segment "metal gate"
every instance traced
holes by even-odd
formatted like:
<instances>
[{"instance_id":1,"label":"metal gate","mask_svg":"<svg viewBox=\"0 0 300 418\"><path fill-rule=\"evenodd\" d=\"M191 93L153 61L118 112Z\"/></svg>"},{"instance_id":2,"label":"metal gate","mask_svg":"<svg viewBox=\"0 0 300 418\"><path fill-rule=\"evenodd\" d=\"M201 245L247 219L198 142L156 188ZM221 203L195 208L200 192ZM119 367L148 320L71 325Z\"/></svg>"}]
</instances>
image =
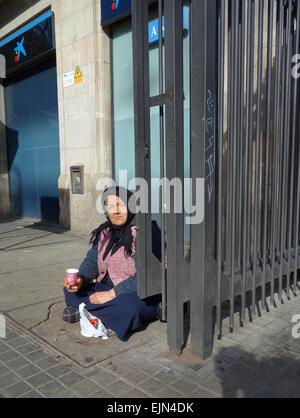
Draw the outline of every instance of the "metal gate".
<instances>
[{"instance_id":1,"label":"metal gate","mask_svg":"<svg viewBox=\"0 0 300 418\"><path fill-rule=\"evenodd\" d=\"M171 351L180 351L184 343L183 309L185 302L190 301L190 333L192 350L204 359L211 355L215 324L220 338L225 305L229 305L229 328L233 331L237 311L241 326L245 321L246 306L252 319L266 311L268 304L282 303L297 291L297 274L299 263L300 151L299 142L299 86L297 72L292 70L295 55L299 53L300 3L292 0L192 0L188 2L180 0L159 0L157 4L146 0L132 0L132 11L135 95L136 175L145 179L151 184L150 121L150 107L160 106L161 175L168 181L178 177L184 185L183 154L183 104L186 96L183 90L182 8L187 2L190 9L190 144L191 202L196 195L197 179L204 179L204 220L189 226L191 231L189 257L184 252L184 214L175 210L176 191L171 191L170 206L165 214L165 188L161 191L162 223L162 251L166 250L167 267L152 256L151 244L151 214L138 214L137 265L139 273L139 294L142 298L162 291L164 312L168 322L168 341ZM150 97L148 28L149 14L156 6L159 20L159 60L160 86L158 95ZM151 186L147 194L151 201Z\"/></svg>"}]
</instances>

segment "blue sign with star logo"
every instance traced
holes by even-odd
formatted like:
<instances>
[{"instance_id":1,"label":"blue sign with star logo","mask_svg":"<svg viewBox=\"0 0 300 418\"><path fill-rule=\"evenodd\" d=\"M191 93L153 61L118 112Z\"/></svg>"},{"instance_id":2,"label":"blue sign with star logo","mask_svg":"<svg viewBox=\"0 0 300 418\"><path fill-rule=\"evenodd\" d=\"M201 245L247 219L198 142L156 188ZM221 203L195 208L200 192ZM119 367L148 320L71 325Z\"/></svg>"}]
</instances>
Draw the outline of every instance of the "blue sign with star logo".
<instances>
[{"instance_id":1,"label":"blue sign with star logo","mask_svg":"<svg viewBox=\"0 0 300 418\"><path fill-rule=\"evenodd\" d=\"M54 28L53 15L53 11L48 11L10 35L1 40L0 41L0 54L4 56L6 61L6 73L8 75L26 64L30 64L31 61L55 50Z\"/></svg>"},{"instance_id":2,"label":"blue sign with star logo","mask_svg":"<svg viewBox=\"0 0 300 418\"><path fill-rule=\"evenodd\" d=\"M130 14L131 10L131 0L101 0L101 24L103 25L111 23L122 17L127 15Z\"/></svg>"}]
</instances>

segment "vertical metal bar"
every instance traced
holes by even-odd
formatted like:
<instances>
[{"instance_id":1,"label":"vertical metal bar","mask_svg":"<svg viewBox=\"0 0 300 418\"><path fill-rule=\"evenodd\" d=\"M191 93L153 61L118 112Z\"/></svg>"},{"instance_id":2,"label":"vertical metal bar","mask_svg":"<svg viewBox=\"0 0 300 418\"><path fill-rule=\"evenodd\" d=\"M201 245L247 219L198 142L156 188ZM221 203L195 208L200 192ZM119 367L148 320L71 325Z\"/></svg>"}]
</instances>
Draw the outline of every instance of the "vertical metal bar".
<instances>
[{"instance_id":1,"label":"vertical metal bar","mask_svg":"<svg viewBox=\"0 0 300 418\"><path fill-rule=\"evenodd\" d=\"M261 136L261 117L262 73L263 47L264 2L264 0L259 0L259 12L258 35L258 58L257 71L258 75L257 82L257 103L256 134L256 146L255 161L256 165L255 170L255 180L254 223L254 232L253 255L253 266L252 299L252 314L255 315L256 311L256 278L258 259L258 242L259 224L260 226L259 217L260 219L259 210L260 203L259 200L260 171L260 150L261 142L260 144Z\"/></svg>"},{"instance_id":2,"label":"vertical metal bar","mask_svg":"<svg viewBox=\"0 0 300 418\"><path fill-rule=\"evenodd\" d=\"M234 43L235 39L234 24L234 19L235 1L231 0L229 8L230 30L230 46L228 50L229 51L230 71L229 75L230 79L230 84L229 97L230 103L228 116L229 116L228 140L229 160L229 176L228 180L229 192L228 196L229 202L229 253L230 257L229 260L229 264L230 274L235 269L235 265L232 261L234 254L232 254L232 241L234 240L233 233L233 219L232 213L234 201L233 194L234 194L233 187L233 173L234 161L233 157L234 139L234 104L235 94L234 59ZM231 307L234 304L230 302Z\"/></svg>"},{"instance_id":3,"label":"vertical metal bar","mask_svg":"<svg viewBox=\"0 0 300 418\"><path fill-rule=\"evenodd\" d=\"M244 221L242 214L243 206L243 174L244 142L244 100L245 96L244 89L245 78L244 74L245 70L245 2L241 0L240 5L240 17L241 21L240 26L240 35L241 39L240 52L240 84L239 88L240 94L240 107L239 130L238 141L240 145L239 154L239 176L238 174L239 182L239 238L240 240L238 244L238 262L240 267L242 260L242 245L243 241L242 236L242 225Z\"/></svg>"},{"instance_id":4,"label":"vertical metal bar","mask_svg":"<svg viewBox=\"0 0 300 418\"><path fill-rule=\"evenodd\" d=\"M297 287L298 259L299 237L299 222L300 200L300 160L299 143L298 139L298 164L297 171L298 169L297 179L295 187L296 193L295 233L294 244L295 251L294 274L294 281L293 285L294 293L296 294ZM299 80L296 78L294 86L294 104L293 127L293 136L296 136L297 132L299 136L299 122L297 121L299 113ZM298 1L297 3L296 40L296 45L295 49L296 53L299 53L300 43L300 4Z\"/></svg>"},{"instance_id":5,"label":"vertical metal bar","mask_svg":"<svg viewBox=\"0 0 300 418\"><path fill-rule=\"evenodd\" d=\"M161 183L161 193L160 197L161 201L161 273L162 295L162 320L165 321L167 317L166 300L166 280L165 257L165 199L165 180L164 182L165 174L165 155L164 148L165 144L164 135L164 110L163 106L159 106L160 118L160 175L163 180ZM159 0L158 6L159 28L159 52L158 56L159 60L159 95L163 95L163 75L164 71L163 66L163 41L162 30L163 0Z\"/></svg>"},{"instance_id":6,"label":"vertical metal bar","mask_svg":"<svg viewBox=\"0 0 300 418\"><path fill-rule=\"evenodd\" d=\"M288 0L288 8L286 11L285 41L283 45L285 51L284 72L284 76L283 80L284 84L283 90L282 113L282 129L281 127L283 146L283 153L282 157L283 165L281 201L282 201L282 209L280 223L281 227L280 246L281 249L280 256L279 291L279 299L282 303L282 290L283 268L283 262L285 258L286 238L286 230L287 220L286 216L287 206L287 184L288 156L289 134L290 127L289 122L290 98L290 83L291 79L290 74L290 64L291 60L290 45L291 17L291 0Z\"/></svg>"},{"instance_id":7,"label":"vertical metal bar","mask_svg":"<svg viewBox=\"0 0 300 418\"><path fill-rule=\"evenodd\" d=\"M258 44L257 84L257 107L256 114L257 112L256 125L256 139L255 162L255 180L254 203L254 231L253 254L253 266L252 299L252 312L255 316L256 308L256 276L258 260L258 247L259 221L259 208L260 204L259 197L260 175L260 150L261 142L260 144L261 136L261 106L262 84L262 70L263 48L263 28L264 0L259 0Z\"/></svg>"},{"instance_id":8,"label":"vertical metal bar","mask_svg":"<svg viewBox=\"0 0 300 418\"><path fill-rule=\"evenodd\" d=\"M253 29L254 21L254 3L252 0L248 0L247 7L247 60L246 83L246 121L245 144L245 159L244 182L245 197L244 208L243 239L242 289L242 299L241 320L242 324L245 320L246 288L246 270L248 266L249 259L250 239L250 231L251 189L252 153L252 135L253 101L253 71L254 49L254 33Z\"/></svg>"},{"instance_id":9,"label":"vertical metal bar","mask_svg":"<svg viewBox=\"0 0 300 418\"><path fill-rule=\"evenodd\" d=\"M236 213L235 220L236 218L235 241L235 247L236 267L239 272L240 262L240 204L241 198L238 192L240 188L240 179L239 175L240 167L240 151L241 147L240 142L240 112L241 90L241 35L240 16L241 2L237 0L236 5L236 23L237 27L236 40L237 44L236 55L237 66L238 70L236 74L235 82L237 91L236 96L237 103L236 104L236 127L235 125L236 133L236 176L235 195Z\"/></svg>"},{"instance_id":10,"label":"vertical metal bar","mask_svg":"<svg viewBox=\"0 0 300 418\"><path fill-rule=\"evenodd\" d=\"M227 154L226 195L226 230L225 241L226 239L225 250L226 254L225 259L225 265L226 270L231 270L231 237L232 231L231 224L232 198L231 194L232 192L231 188L232 180L232 157L231 153L232 145L232 107L233 99L232 90L233 92L232 84L233 80L232 73L232 64L233 60L232 57L233 49L232 45L233 41L232 3L232 0L229 0L227 4L228 4L228 50L227 63L228 61L227 70L227 83L228 87L227 92Z\"/></svg>"},{"instance_id":11,"label":"vertical metal bar","mask_svg":"<svg viewBox=\"0 0 300 418\"><path fill-rule=\"evenodd\" d=\"M290 64L292 57L292 22L293 14L292 16L293 9L292 0L289 5L288 14L288 42L287 75L288 80L287 97L288 105L286 111L287 111L286 120L286 140L289 140L289 145L288 160L292 159L291 160L291 164L288 163L288 170L290 168L290 179L288 175L287 186L287 190L290 185L289 196L287 196L287 209L289 209L287 217L287 221L288 223L287 228L288 232L287 237L287 255L288 259L287 278L287 284L286 286L287 296L289 299L290 293L290 279L291 273L290 269L291 263L291 244L292 228L293 200L294 178L294 152L295 148L294 127L290 125L293 120L290 115L291 101L291 87Z\"/></svg>"},{"instance_id":12,"label":"vertical metal bar","mask_svg":"<svg viewBox=\"0 0 300 418\"><path fill-rule=\"evenodd\" d=\"M275 90L274 113L275 113L274 120L274 132L273 151L272 160L273 164L272 175L272 192L271 215L271 234L270 247L271 269L272 269L271 276L271 304L274 305L274 291L275 269L275 251L277 239L278 201L277 203L279 168L278 166L279 150L279 129L280 123L279 123L280 89L280 83L281 63L282 59L281 54L281 43L283 27L283 0L278 0L276 13L277 13L276 45L275 76Z\"/></svg>"},{"instance_id":13,"label":"vertical metal bar","mask_svg":"<svg viewBox=\"0 0 300 418\"><path fill-rule=\"evenodd\" d=\"M201 223L191 224L191 341L192 351L204 358L210 357L212 350L212 310L216 300L216 280L217 272L215 260L215 230L216 226L215 211L216 196L214 182L215 169L213 165L215 153L215 128L217 123L216 118L216 88L217 76L216 71L217 49L217 15L216 0L199 0L191 2L191 150L191 170L192 180L205 178L204 211L205 217Z\"/></svg>"},{"instance_id":14,"label":"vertical metal bar","mask_svg":"<svg viewBox=\"0 0 300 418\"><path fill-rule=\"evenodd\" d=\"M282 56L282 61L280 69L281 85L280 103L279 126L280 149L279 162L279 166L280 174L278 186L278 199L279 203L278 218L278 251L279 273L279 282L278 299L282 302L282 273L283 255L284 249L281 244L282 244L283 218L283 202L284 198L282 192L284 180L283 170L284 170L285 147L284 134L285 97L284 93L285 89L285 63L286 55L285 51L286 31L286 23L285 2L283 5L283 29L281 50L280 52Z\"/></svg>"},{"instance_id":15,"label":"vertical metal bar","mask_svg":"<svg viewBox=\"0 0 300 418\"><path fill-rule=\"evenodd\" d=\"M223 150L223 141L224 119L224 63L225 59L224 55L225 47L225 0L221 0L219 6L219 55L218 78L219 78L218 85L219 98L218 121L219 130L218 133L218 213L217 236L217 329L218 337L221 338L222 328L222 314L221 310L222 298L222 281L221 283L222 275L222 186Z\"/></svg>"},{"instance_id":16,"label":"vertical metal bar","mask_svg":"<svg viewBox=\"0 0 300 418\"><path fill-rule=\"evenodd\" d=\"M285 214L286 204L286 182L287 160L287 139L285 135L286 125L286 121L287 91L286 86L287 74L286 70L287 56L287 14L286 1L284 4L284 26L283 37L282 52L283 56L282 69L282 86L281 109L281 127L280 131L281 139L281 165L280 200L280 218L279 226L280 224L279 245L280 250L279 259L279 288L278 297L282 304L283 302L282 298L283 282L283 264L286 258L285 253L286 218Z\"/></svg>"},{"instance_id":17,"label":"vertical metal bar","mask_svg":"<svg viewBox=\"0 0 300 418\"><path fill-rule=\"evenodd\" d=\"M134 83L135 142L136 160L136 176L148 179L150 175L150 167L146 165L145 156L145 146L150 144L150 115L149 106L150 102L149 95L149 62L148 39L148 0L132 0L132 7L133 55ZM138 295L142 298L147 297L147 250L146 241L148 226L147 218L148 214L137 213L137 240L136 245L137 259L136 261L138 273Z\"/></svg>"},{"instance_id":18,"label":"vertical metal bar","mask_svg":"<svg viewBox=\"0 0 300 418\"><path fill-rule=\"evenodd\" d=\"M280 49L281 58L280 75L280 86L281 86L279 94L279 168L278 191L278 217L277 222L278 226L277 237L277 256L279 267L279 287L278 294L281 295L281 291L282 279L280 273L280 266L282 249L280 245L281 243L282 217L282 209L283 201L282 203L283 171L284 145L283 135L284 115L284 82L285 78L284 74L285 68L285 27L286 23L285 18L285 7L283 1L283 29L281 42Z\"/></svg>"},{"instance_id":19,"label":"vertical metal bar","mask_svg":"<svg viewBox=\"0 0 300 418\"><path fill-rule=\"evenodd\" d=\"M252 0L250 7L252 8L251 15L252 19L250 22L250 29L251 35L250 34L251 41L250 68L249 71L251 72L250 81L251 81L250 85L251 91L249 92L250 96L249 103L249 114L247 118L249 126L249 168L248 179L249 183L248 194L248 217L249 215L248 230L249 237L248 242L248 248L247 248L250 267L252 267L252 235L253 237L252 228L252 217L253 219L252 210L252 200L253 166L252 167L253 161L253 100L254 102L253 94L254 76L253 78L254 70L254 46L255 14L255 0Z\"/></svg>"},{"instance_id":20,"label":"vertical metal bar","mask_svg":"<svg viewBox=\"0 0 300 418\"><path fill-rule=\"evenodd\" d=\"M238 20L239 16L238 11L238 3L234 1L232 11L232 21L234 30L233 33L234 40L233 45L234 45L233 52L233 69L232 76L234 81L233 84L233 130L232 143L233 141L232 150L232 192L231 196L232 202L231 206L232 208L231 216L232 220L231 224L232 228L231 239L231 281L230 304L230 331L233 332L234 322L234 288L235 280L236 240L235 224L236 212L236 187L237 183L236 179L237 169L237 117L238 95L237 75L238 73Z\"/></svg>"},{"instance_id":21,"label":"vertical metal bar","mask_svg":"<svg viewBox=\"0 0 300 418\"><path fill-rule=\"evenodd\" d=\"M271 92L272 70L272 58L273 36L273 26L274 8L274 4L273 0L268 0L268 38L267 45L268 43L267 62L267 81L266 104L266 138L265 161L264 193L264 199L263 238L263 265L262 288L262 309L265 309L266 303L266 277L267 255L267 231L268 223L269 201L269 186L268 182L269 178L269 164L270 142L270 127L271 119L270 121L271 111Z\"/></svg>"},{"instance_id":22,"label":"vertical metal bar","mask_svg":"<svg viewBox=\"0 0 300 418\"><path fill-rule=\"evenodd\" d=\"M182 8L182 1L165 0L164 6L165 18L165 74L167 102L166 103L166 149L167 179L170 180L177 178L183 179L183 42L182 21L183 17ZM184 254L183 235L183 213L176 213L174 209L177 190L171 189L174 191L170 195L170 203L169 212L167 218L167 244L168 276L173 279L167 281L168 329L168 343L171 351L180 352L183 344L183 303L181 297L183 292L180 286L182 279L180 276L180 263Z\"/></svg>"},{"instance_id":23,"label":"vertical metal bar","mask_svg":"<svg viewBox=\"0 0 300 418\"><path fill-rule=\"evenodd\" d=\"M228 0L228 54L227 59L228 63L227 82L228 87L227 98L227 159L226 196L227 206L226 210L227 224L227 232L226 236L227 240L226 247L226 263L228 271L231 273L233 267L231 262L232 256L231 257L232 248L231 244L232 238L232 141L232 126L233 92L233 46L234 34L232 13L233 15L233 0ZM229 300L230 306L231 304L231 300ZM231 289L231 282L230 287Z\"/></svg>"}]
</instances>

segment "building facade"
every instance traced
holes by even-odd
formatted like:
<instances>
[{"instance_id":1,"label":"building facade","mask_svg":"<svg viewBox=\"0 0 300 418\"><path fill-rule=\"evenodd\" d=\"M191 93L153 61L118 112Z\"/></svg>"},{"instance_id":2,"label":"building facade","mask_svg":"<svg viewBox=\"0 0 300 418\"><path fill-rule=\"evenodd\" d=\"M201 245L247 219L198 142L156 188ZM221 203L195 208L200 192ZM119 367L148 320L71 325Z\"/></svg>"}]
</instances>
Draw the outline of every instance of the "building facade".
<instances>
[{"instance_id":1,"label":"building facade","mask_svg":"<svg viewBox=\"0 0 300 418\"><path fill-rule=\"evenodd\" d=\"M7 46L17 55L6 55L6 78L2 80L0 94L0 216L19 216L58 222L62 226L78 232L88 232L102 221L101 214L97 211L96 203L101 191L96 189L99 179L112 176L112 165L110 39L101 27L101 4L99 0L61 1L42 0L21 2L9 1L0 3L0 54L4 53ZM52 29L53 45L43 48L42 39ZM31 46L37 42L42 50L37 51ZM11 60L19 66L11 68ZM76 184L81 174L81 184Z\"/></svg>"},{"instance_id":2,"label":"building facade","mask_svg":"<svg viewBox=\"0 0 300 418\"><path fill-rule=\"evenodd\" d=\"M14 1L0 1L0 54L6 55L7 77L2 80L0 94L1 105L0 158L1 193L0 216L21 216L59 222L61 226L79 232L87 233L104 219L99 208L101 192L107 183L106 179L112 178L119 184L134 190L135 164L133 71L131 15L131 0L86 0L82 1L60 0L21 1L18 9L14 9ZM188 2L183 8L184 57L185 175L189 177L190 162L189 133L189 12ZM159 85L158 52L158 20L157 7L154 3L150 10L149 34L150 84L151 95L157 94ZM151 177L158 182L160 177L159 107L151 109ZM52 43L46 42L45 50L33 51L32 43L42 43L40 37L46 35L43 30L48 24ZM153 193L153 217L160 221L158 193ZM25 46L25 54L14 49ZM186 234L188 240L189 231L187 227Z\"/></svg>"}]
</instances>

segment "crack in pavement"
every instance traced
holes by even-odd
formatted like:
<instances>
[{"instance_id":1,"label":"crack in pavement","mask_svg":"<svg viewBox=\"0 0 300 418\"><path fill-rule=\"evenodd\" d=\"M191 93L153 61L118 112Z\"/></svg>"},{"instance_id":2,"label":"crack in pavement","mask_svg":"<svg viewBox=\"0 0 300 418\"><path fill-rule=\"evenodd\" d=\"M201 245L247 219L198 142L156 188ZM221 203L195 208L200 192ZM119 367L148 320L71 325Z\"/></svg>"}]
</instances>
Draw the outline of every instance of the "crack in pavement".
<instances>
[{"instance_id":1,"label":"crack in pavement","mask_svg":"<svg viewBox=\"0 0 300 418\"><path fill-rule=\"evenodd\" d=\"M54 300L53 296L51 299L42 300L38 302L32 303L27 305L23 305L15 308L4 311L2 311L6 313L7 314L11 313L15 311L16 311L37 305L45 303L52 301L54 301L54 303L59 303L65 300L63 297L58 297ZM1 310L0 313L2 313Z\"/></svg>"},{"instance_id":2,"label":"crack in pavement","mask_svg":"<svg viewBox=\"0 0 300 418\"><path fill-rule=\"evenodd\" d=\"M48 311L47 316L45 320L41 321L37 324L27 329L30 331L33 329L46 322L50 319L51 311L52 307L58 302L55 302L51 304L48 307Z\"/></svg>"}]
</instances>

